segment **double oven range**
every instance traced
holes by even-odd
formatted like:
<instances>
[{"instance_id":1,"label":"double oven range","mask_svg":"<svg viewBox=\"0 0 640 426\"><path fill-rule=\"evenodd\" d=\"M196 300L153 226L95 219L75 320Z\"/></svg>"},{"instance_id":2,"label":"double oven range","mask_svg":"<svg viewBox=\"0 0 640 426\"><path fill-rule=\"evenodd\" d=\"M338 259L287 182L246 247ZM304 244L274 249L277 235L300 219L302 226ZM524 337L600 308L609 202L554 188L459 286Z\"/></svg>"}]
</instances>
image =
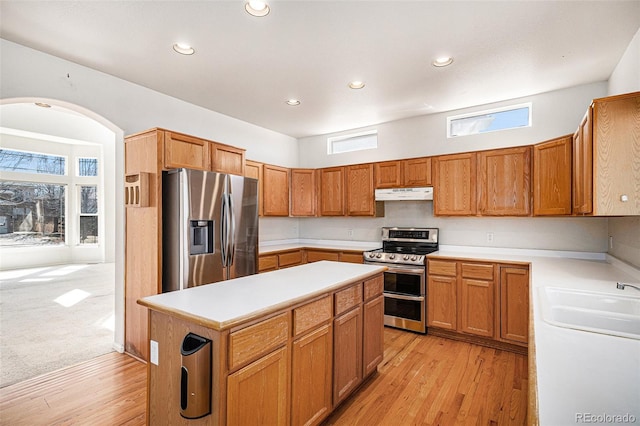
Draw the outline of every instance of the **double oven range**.
<instances>
[{"instance_id":1,"label":"double oven range","mask_svg":"<svg viewBox=\"0 0 640 426\"><path fill-rule=\"evenodd\" d=\"M383 265L388 267L384 274L384 321L385 325L409 330L421 333L426 333L426 255L438 250L438 228L415 228L383 227L382 232L382 248L363 253L364 263L369 264Z\"/></svg>"}]
</instances>

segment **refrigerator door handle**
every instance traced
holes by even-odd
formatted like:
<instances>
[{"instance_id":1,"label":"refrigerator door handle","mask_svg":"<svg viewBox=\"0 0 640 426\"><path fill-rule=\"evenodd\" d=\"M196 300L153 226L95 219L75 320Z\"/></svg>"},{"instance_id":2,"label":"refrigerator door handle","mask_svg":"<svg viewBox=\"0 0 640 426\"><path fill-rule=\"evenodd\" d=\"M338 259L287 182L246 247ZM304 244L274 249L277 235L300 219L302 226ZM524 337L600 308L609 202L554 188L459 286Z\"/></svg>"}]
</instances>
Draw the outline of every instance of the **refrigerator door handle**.
<instances>
[{"instance_id":1,"label":"refrigerator door handle","mask_svg":"<svg viewBox=\"0 0 640 426\"><path fill-rule=\"evenodd\" d=\"M229 259L228 266L233 265L234 261L234 257L236 245L236 238L235 240L236 233L235 212L232 195L228 193L228 203L230 227L229 228L230 237L228 240L229 244L228 261Z\"/></svg>"},{"instance_id":2,"label":"refrigerator door handle","mask_svg":"<svg viewBox=\"0 0 640 426\"><path fill-rule=\"evenodd\" d=\"M228 222L227 215L228 211L227 206L227 199L226 194L222 194L221 213L221 230L220 234L221 250L222 266L225 267L227 266L227 254Z\"/></svg>"}]
</instances>

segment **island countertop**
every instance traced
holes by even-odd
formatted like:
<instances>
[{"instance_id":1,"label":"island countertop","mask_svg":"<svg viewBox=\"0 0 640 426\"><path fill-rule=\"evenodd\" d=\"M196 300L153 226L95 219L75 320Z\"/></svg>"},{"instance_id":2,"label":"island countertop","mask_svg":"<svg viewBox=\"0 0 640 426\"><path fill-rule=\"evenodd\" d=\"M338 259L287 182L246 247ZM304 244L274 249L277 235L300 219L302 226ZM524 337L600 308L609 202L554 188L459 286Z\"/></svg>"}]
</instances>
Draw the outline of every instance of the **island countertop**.
<instances>
[{"instance_id":1,"label":"island countertop","mask_svg":"<svg viewBox=\"0 0 640 426\"><path fill-rule=\"evenodd\" d=\"M138 300L139 304L154 310L171 314L220 331L249 320L332 291L351 282L365 279L384 271L387 267L328 261L321 261L295 267L268 272L186 289L142 298Z\"/></svg>"}]
</instances>

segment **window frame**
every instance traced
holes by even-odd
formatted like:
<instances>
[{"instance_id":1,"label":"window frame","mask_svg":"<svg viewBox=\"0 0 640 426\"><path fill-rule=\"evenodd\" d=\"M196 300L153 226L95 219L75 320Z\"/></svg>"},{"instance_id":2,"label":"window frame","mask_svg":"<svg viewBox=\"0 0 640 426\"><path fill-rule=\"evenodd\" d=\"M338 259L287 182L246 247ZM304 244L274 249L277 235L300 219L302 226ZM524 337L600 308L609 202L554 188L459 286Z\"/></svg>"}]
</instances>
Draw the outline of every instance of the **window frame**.
<instances>
[{"instance_id":1,"label":"window frame","mask_svg":"<svg viewBox=\"0 0 640 426\"><path fill-rule=\"evenodd\" d=\"M446 123L447 139L490 133L507 130L519 129L532 127L532 109L533 111L532 101L523 103L511 105L468 113L451 116L447 116ZM459 135L451 135L452 122L457 120L466 119L474 117L482 117L487 115L509 111L514 111L525 108L528 108L528 116L527 125L521 126L510 127L492 130Z\"/></svg>"},{"instance_id":2,"label":"window frame","mask_svg":"<svg viewBox=\"0 0 640 426\"><path fill-rule=\"evenodd\" d=\"M334 155L360 151L371 149L378 149L378 133L377 129L364 131L337 136L327 137L327 155ZM351 139L361 138L365 136L372 136L375 135L375 147L371 147L351 149L343 151L338 152L334 152L334 143L339 142Z\"/></svg>"}]
</instances>

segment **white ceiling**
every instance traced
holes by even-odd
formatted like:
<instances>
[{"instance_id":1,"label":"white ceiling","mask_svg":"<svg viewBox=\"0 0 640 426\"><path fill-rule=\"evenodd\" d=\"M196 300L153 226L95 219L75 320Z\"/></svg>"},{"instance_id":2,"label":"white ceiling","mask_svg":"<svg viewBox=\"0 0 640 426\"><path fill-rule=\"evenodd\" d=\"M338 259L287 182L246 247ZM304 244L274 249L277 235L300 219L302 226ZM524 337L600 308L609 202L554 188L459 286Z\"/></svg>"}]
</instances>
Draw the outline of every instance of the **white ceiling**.
<instances>
[{"instance_id":1,"label":"white ceiling","mask_svg":"<svg viewBox=\"0 0 640 426\"><path fill-rule=\"evenodd\" d=\"M607 79L640 26L640 1L270 1L271 14L259 19L246 14L243 1L11 1L0 1L0 37L93 68L189 102L294 137L324 134L409 117L495 102ZM189 42L197 50L194 56L179 56L170 47L177 41ZM432 60L446 54L456 58L450 67L439 69L431 65ZM350 80L363 80L367 86L359 91L347 88ZM284 102L290 98L301 99L301 105L292 108Z\"/></svg>"}]
</instances>

